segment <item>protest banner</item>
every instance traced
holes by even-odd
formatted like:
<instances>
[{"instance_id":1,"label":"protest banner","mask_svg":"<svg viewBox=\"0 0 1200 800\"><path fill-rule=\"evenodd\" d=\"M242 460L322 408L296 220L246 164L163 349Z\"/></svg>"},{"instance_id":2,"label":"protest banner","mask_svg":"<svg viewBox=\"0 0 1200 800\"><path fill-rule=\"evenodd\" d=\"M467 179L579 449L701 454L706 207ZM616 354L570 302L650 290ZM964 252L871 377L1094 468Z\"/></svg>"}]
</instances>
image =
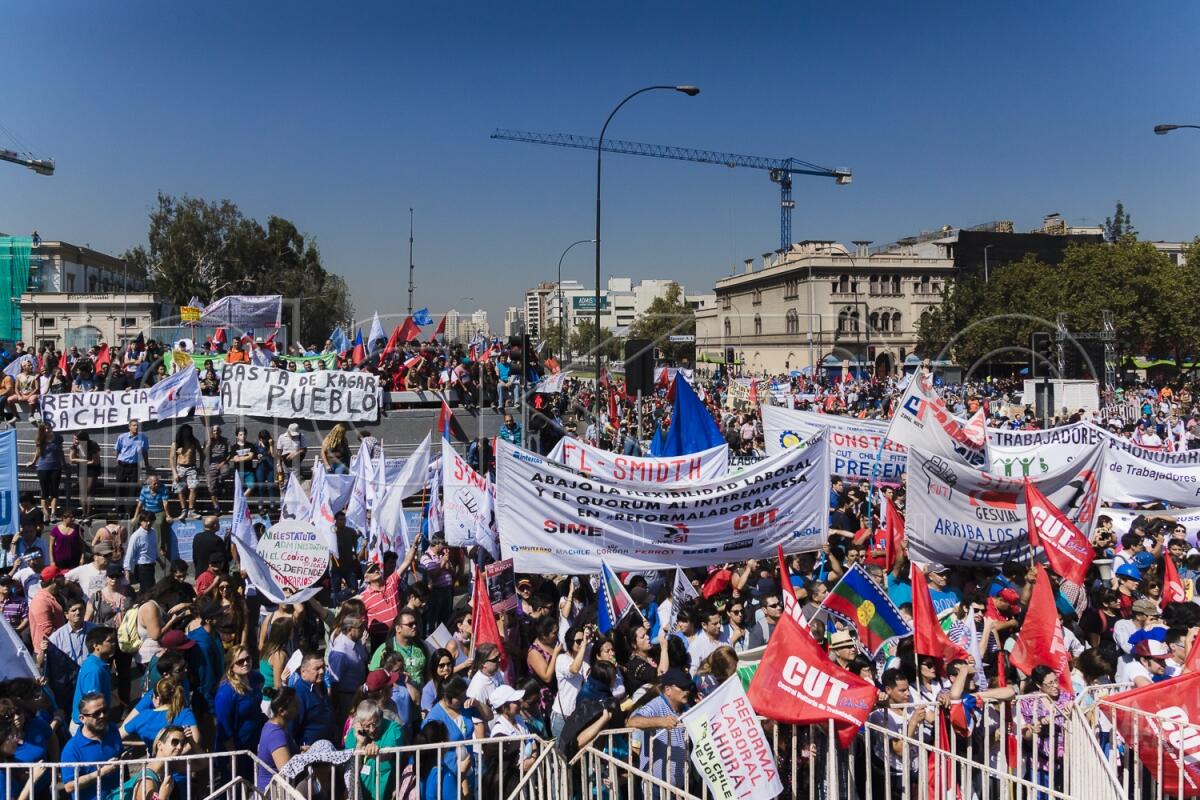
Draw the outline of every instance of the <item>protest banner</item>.
<instances>
[{"instance_id":1,"label":"protest banner","mask_svg":"<svg viewBox=\"0 0 1200 800\"><path fill-rule=\"evenodd\" d=\"M488 499L488 478L475 471L454 449L447 440L442 439L442 455L441 459L443 499L444 531L447 545L458 547L469 547L476 544L479 531L491 527L490 511Z\"/></svg>"},{"instance_id":2,"label":"protest banner","mask_svg":"<svg viewBox=\"0 0 1200 800\"><path fill-rule=\"evenodd\" d=\"M1002 477L974 469L954 459L909 448L909 467L906 478L907 498L905 533L910 557L914 562L950 565L1000 565L1007 561L1027 561L1030 556L1027 510L1022 498L1024 479ZM1081 452L1071 463L1057 471L1031 481L1085 536L1090 536L1094 514L1099 504L1103 445L1097 445Z\"/></svg>"},{"instance_id":3,"label":"protest banner","mask_svg":"<svg viewBox=\"0 0 1200 800\"><path fill-rule=\"evenodd\" d=\"M10 680L20 678L26 678L38 681L44 678L35 660L22 639L16 632L6 618L0 617L0 680Z\"/></svg>"},{"instance_id":4,"label":"protest banner","mask_svg":"<svg viewBox=\"0 0 1200 800\"><path fill-rule=\"evenodd\" d=\"M258 541L256 551L268 567L273 578L285 594L291 595L313 586L324 574L328 568L329 560L326 544L313 525L299 520L285 520L269 528Z\"/></svg>"},{"instance_id":5,"label":"protest banner","mask_svg":"<svg viewBox=\"0 0 1200 800\"><path fill-rule=\"evenodd\" d=\"M998 476L1018 478L1028 477L1034 479L1067 466L1079 455L1106 438L1108 434L1098 427L1083 422L1042 430L1013 430L989 428L987 432L990 472Z\"/></svg>"},{"instance_id":6,"label":"protest banner","mask_svg":"<svg viewBox=\"0 0 1200 800\"><path fill-rule=\"evenodd\" d=\"M945 457L980 469L988 467L986 434L980 425L982 418L964 422L954 416L926 380L919 376L910 382L904 394L900 399L888 428L887 439L910 448L918 447L929 454Z\"/></svg>"},{"instance_id":7,"label":"protest banner","mask_svg":"<svg viewBox=\"0 0 1200 800\"><path fill-rule=\"evenodd\" d=\"M590 445L581 440L563 437L546 457L579 472L623 484L661 486L714 480L727 474L729 449L725 444L695 453L673 457L645 457L627 456Z\"/></svg>"},{"instance_id":8,"label":"protest banner","mask_svg":"<svg viewBox=\"0 0 1200 800\"><path fill-rule=\"evenodd\" d=\"M800 446L811 437L828 430L831 474L852 479L870 479L872 466L878 462L877 480L888 482L900 482L907 466L906 447L886 439L888 425L885 421L861 420L847 416L792 410L766 405L761 408L765 445L768 456L777 454L790 447Z\"/></svg>"},{"instance_id":9,"label":"protest banner","mask_svg":"<svg viewBox=\"0 0 1200 800\"><path fill-rule=\"evenodd\" d=\"M193 367L175 374L153 386L122 391L92 391L42 395L39 402L42 417L56 432L125 426L131 421L146 422L188 415L200 400L198 376Z\"/></svg>"},{"instance_id":10,"label":"protest banner","mask_svg":"<svg viewBox=\"0 0 1200 800\"><path fill-rule=\"evenodd\" d=\"M288 363L295 363L297 372L305 372L318 369L318 364L324 364L324 369L331 370L335 368L337 355L332 353L322 355L308 356L274 356ZM202 374L208 364L212 364L215 372L219 375L226 361L226 354L221 353L207 354L192 352L187 354L192 362ZM172 372L182 368L188 362L183 360L177 361L173 360L171 367Z\"/></svg>"},{"instance_id":11,"label":"protest banner","mask_svg":"<svg viewBox=\"0 0 1200 800\"><path fill-rule=\"evenodd\" d=\"M507 559L503 561L494 562L485 566L485 576L487 584L488 595L494 612L502 613L515 609L517 602L514 563L512 559Z\"/></svg>"},{"instance_id":12,"label":"protest banner","mask_svg":"<svg viewBox=\"0 0 1200 800\"><path fill-rule=\"evenodd\" d=\"M772 557L779 543L789 552L819 550L827 539L828 467L825 437L816 437L804 448L790 449L737 476L673 487L633 487L578 473L502 440L498 442L496 518L505 556L514 558L518 572L569 574L599 572L601 559L615 569L629 570L703 566L716 562Z\"/></svg>"},{"instance_id":13,"label":"protest banner","mask_svg":"<svg viewBox=\"0 0 1200 800\"><path fill-rule=\"evenodd\" d=\"M770 741L765 734L739 678L735 674L680 716L693 743L691 761L716 800L770 800L783 792L783 785Z\"/></svg>"},{"instance_id":14,"label":"protest banner","mask_svg":"<svg viewBox=\"0 0 1200 800\"><path fill-rule=\"evenodd\" d=\"M1104 506L1099 509L1097 519L1101 516L1107 516L1112 520L1114 529L1119 533L1131 530L1134 523L1140 516L1148 520L1165 519L1172 523L1184 526L1187 530L1189 539L1194 539L1196 532L1200 530L1200 507L1182 508L1166 510L1146 510L1134 508L1121 508Z\"/></svg>"},{"instance_id":15,"label":"protest banner","mask_svg":"<svg viewBox=\"0 0 1200 800\"><path fill-rule=\"evenodd\" d=\"M221 402L225 414L273 418L277 417L337 421L375 421L378 417L381 392L378 378L371 373L328 370L304 373L240 363L226 364L221 369Z\"/></svg>"},{"instance_id":16,"label":"protest banner","mask_svg":"<svg viewBox=\"0 0 1200 800\"><path fill-rule=\"evenodd\" d=\"M1108 696L1101 703L1103 712L1114 721L1122 741L1136 747L1142 767L1159 785L1160 797L1200 797L1200 728L1195 724L1200 717L1200 672L1186 672L1170 679Z\"/></svg>"},{"instance_id":17,"label":"protest banner","mask_svg":"<svg viewBox=\"0 0 1200 800\"><path fill-rule=\"evenodd\" d=\"M747 409L750 405L750 385L748 379L733 379L727 385L725 391L725 408L732 410Z\"/></svg>"},{"instance_id":18,"label":"protest banner","mask_svg":"<svg viewBox=\"0 0 1200 800\"><path fill-rule=\"evenodd\" d=\"M216 299L203 310L200 320L201 325L230 327L240 330L247 330L257 328L279 328L282 305L282 295L231 295Z\"/></svg>"},{"instance_id":19,"label":"protest banner","mask_svg":"<svg viewBox=\"0 0 1200 800\"><path fill-rule=\"evenodd\" d=\"M181 559L190 563L193 559L193 542L195 537L203 528L203 519L193 519L185 520L177 519L171 523L171 538L169 550L172 559ZM228 539L232 531L233 516L221 516L219 520L218 534L224 539ZM251 515L252 524L262 524L265 528L269 528L273 522L265 515Z\"/></svg>"},{"instance_id":20,"label":"protest banner","mask_svg":"<svg viewBox=\"0 0 1200 800\"><path fill-rule=\"evenodd\" d=\"M563 387L563 382L570 373L570 371L561 371L546 376L539 381L535 386L534 393L547 394L552 394L561 392Z\"/></svg>"},{"instance_id":21,"label":"protest banner","mask_svg":"<svg viewBox=\"0 0 1200 800\"><path fill-rule=\"evenodd\" d=\"M1200 450L1174 453L1148 450L1119 437L1108 436L1105 440L1106 450L1104 475L1101 487L1102 498L1108 503L1128 503L1161 502L1185 508L1200 505Z\"/></svg>"},{"instance_id":22,"label":"protest banner","mask_svg":"<svg viewBox=\"0 0 1200 800\"><path fill-rule=\"evenodd\" d=\"M18 532L18 499L19 495L17 449L17 433L15 428L10 427L0 432L0 535L12 535Z\"/></svg>"}]
</instances>

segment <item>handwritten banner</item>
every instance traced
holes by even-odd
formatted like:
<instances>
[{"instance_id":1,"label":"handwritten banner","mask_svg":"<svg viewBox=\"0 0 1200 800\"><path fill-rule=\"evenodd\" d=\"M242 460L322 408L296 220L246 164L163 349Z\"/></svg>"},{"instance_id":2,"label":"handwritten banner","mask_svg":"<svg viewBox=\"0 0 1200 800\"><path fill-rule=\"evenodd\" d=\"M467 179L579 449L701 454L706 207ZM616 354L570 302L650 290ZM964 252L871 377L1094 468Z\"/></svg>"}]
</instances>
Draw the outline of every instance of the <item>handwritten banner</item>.
<instances>
[{"instance_id":1,"label":"handwritten banner","mask_svg":"<svg viewBox=\"0 0 1200 800\"><path fill-rule=\"evenodd\" d=\"M313 525L299 520L285 520L267 530L259 541L256 549L258 554L267 565L276 584L288 595L298 593L312 586L325 574L329 564L329 556L326 544Z\"/></svg>"},{"instance_id":2,"label":"handwritten banner","mask_svg":"<svg viewBox=\"0 0 1200 800\"><path fill-rule=\"evenodd\" d=\"M378 378L371 373L326 370L304 373L254 365L225 363L221 370L221 398L223 411L227 415L313 419L332 421L375 421L378 417L381 392Z\"/></svg>"}]
</instances>

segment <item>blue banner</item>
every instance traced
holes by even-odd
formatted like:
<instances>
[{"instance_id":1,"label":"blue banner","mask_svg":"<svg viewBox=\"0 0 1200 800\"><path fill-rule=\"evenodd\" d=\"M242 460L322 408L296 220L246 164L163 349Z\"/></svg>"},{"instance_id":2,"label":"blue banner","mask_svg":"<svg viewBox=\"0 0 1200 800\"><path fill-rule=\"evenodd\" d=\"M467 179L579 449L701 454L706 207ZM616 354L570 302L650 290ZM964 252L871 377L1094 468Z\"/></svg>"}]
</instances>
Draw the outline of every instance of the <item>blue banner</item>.
<instances>
[{"instance_id":1,"label":"blue banner","mask_svg":"<svg viewBox=\"0 0 1200 800\"><path fill-rule=\"evenodd\" d=\"M18 496L17 439L16 429L9 428L0 432L0 535L9 535L16 534L18 530L17 502Z\"/></svg>"}]
</instances>

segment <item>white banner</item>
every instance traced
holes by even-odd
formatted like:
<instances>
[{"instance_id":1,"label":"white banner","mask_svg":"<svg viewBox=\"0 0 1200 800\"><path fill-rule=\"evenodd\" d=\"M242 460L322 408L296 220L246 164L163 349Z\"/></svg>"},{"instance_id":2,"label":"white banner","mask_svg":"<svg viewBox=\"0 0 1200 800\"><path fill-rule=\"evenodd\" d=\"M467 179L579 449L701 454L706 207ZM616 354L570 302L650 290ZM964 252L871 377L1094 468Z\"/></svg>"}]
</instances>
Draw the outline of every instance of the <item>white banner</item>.
<instances>
[{"instance_id":1,"label":"white banner","mask_svg":"<svg viewBox=\"0 0 1200 800\"><path fill-rule=\"evenodd\" d=\"M626 456L589 445L581 440L563 437L548 455L548 459L583 473L630 486L664 486L701 481L706 482L725 476L728 471L728 446L723 444L710 449L679 457L644 457Z\"/></svg>"},{"instance_id":2,"label":"white banner","mask_svg":"<svg viewBox=\"0 0 1200 800\"><path fill-rule=\"evenodd\" d=\"M1186 528L1190 538L1200 527L1200 507L1166 510L1149 511L1140 509L1101 507L1097 516L1107 516L1112 520L1114 529L1119 537L1125 533L1130 531L1134 521L1140 517L1150 520L1155 519L1167 519Z\"/></svg>"},{"instance_id":3,"label":"white banner","mask_svg":"<svg viewBox=\"0 0 1200 800\"><path fill-rule=\"evenodd\" d=\"M1106 442L1106 460L1101 490L1104 501L1110 503L1164 502L1185 508L1200 505L1200 464L1195 461L1200 451L1186 451L1175 453L1147 450L1120 438L1108 436Z\"/></svg>"},{"instance_id":4,"label":"white banner","mask_svg":"<svg viewBox=\"0 0 1200 800\"><path fill-rule=\"evenodd\" d=\"M697 771L701 775L715 800L771 800L784 790L773 751L738 676L733 675L680 717L692 742L691 760Z\"/></svg>"},{"instance_id":5,"label":"white banner","mask_svg":"<svg viewBox=\"0 0 1200 800\"><path fill-rule=\"evenodd\" d=\"M488 479L474 470L454 449L447 440L441 439L442 453L441 459L442 477L444 530L447 545L458 547L468 547L476 545L479 531L490 527L490 505L486 496L488 492Z\"/></svg>"},{"instance_id":6,"label":"white banner","mask_svg":"<svg viewBox=\"0 0 1200 800\"><path fill-rule=\"evenodd\" d=\"M976 439L974 427L954 417L943 401L922 378L911 381L905 393L901 398L889 426L887 436L892 441L910 448L917 447L929 454L944 456L981 469L988 465L986 436L981 429Z\"/></svg>"},{"instance_id":7,"label":"white banner","mask_svg":"<svg viewBox=\"0 0 1200 800\"><path fill-rule=\"evenodd\" d=\"M564 381L569 374L569 371L561 371L547 376L546 376L535 385L535 393L552 394L561 392Z\"/></svg>"},{"instance_id":8,"label":"white banner","mask_svg":"<svg viewBox=\"0 0 1200 800\"><path fill-rule=\"evenodd\" d=\"M1018 478L1029 477L1035 479L1068 466L1080 455L1088 452L1107 437L1106 431L1086 423L1081 422L1044 430L1021 431L989 428L987 432L990 472L998 476Z\"/></svg>"},{"instance_id":9,"label":"white banner","mask_svg":"<svg viewBox=\"0 0 1200 800\"><path fill-rule=\"evenodd\" d=\"M235 295L218 298L208 305L203 312L200 321L201 325L222 327L227 326L239 330L246 330L256 328L279 328L283 295L242 296Z\"/></svg>"},{"instance_id":10,"label":"white banner","mask_svg":"<svg viewBox=\"0 0 1200 800\"><path fill-rule=\"evenodd\" d=\"M828 465L825 437L816 437L804 449L792 449L762 462L738 476L675 487L637 488L574 472L501 440L498 444L496 517L505 557L514 557L518 572L574 574L599 572L601 559L617 571L702 566L718 562L772 557L780 543L789 552L818 550L827 539Z\"/></svg>"},{"instance_id":11,"label":"white banner","mask_svg":"<svg viewBox=\"0 0 1200 800\"><path fill-rule=\"evenodd\" d=\"M39 398L42 418L57 431L65 431L127 426L130 421L147 422L184 416L190 413L200 399L198 378L195 368L188 368L150 387L120 391L99 391L44 394Z\"/></svg>"},{"instance_id":12,"label":"white banner","mask_svg":"<svg viewBox=\"0 0 1200 800\"><path fill-rule=\"evenodd\" d=\"M885 482L901 481L907 464L906 447L886 439L888 423L876 420L861 420L847 416L792 410L766 405L761 407L766 452L770 457L788 448L800 446L807 440L823 431L828 431L831 469L831 474L853 479L870 479L872 466L878 459L879 469L875 479Z\"/></svg>"},{"instance_id":13,"label":"white banner","mask_svg":"<svg viewBox=\"0 0 1200 800\"><path fill-rule=\"evenodd\" d=\"M910 449L906 483L907 497L905 531L910 557L916 562L974 566L982 564L998 566L1007 561L1027 561L1030 554L1025 506L1020 499L1024 479L1002 477L979 471L944 456L927 454L917 449ZM1080 453L1068 467L1035 479L1033 484L1085 534L1090 537L1094 515L1099 504L1101 472L1105 449L1098 445Z\"/></svg>"},{"instance_id":14,"label":"white banner","mask_svg":"<svg viewBox=\"0 0 1200 800\"><path fill-rule=\"evenodd\" d=\"M221 367L221 398L223 411L225 415L334 421L374 421L378 418L381 393L378 378L371 373L327 370L303 373L239 363L227 364Z\"/></svg>"}]
</instances>

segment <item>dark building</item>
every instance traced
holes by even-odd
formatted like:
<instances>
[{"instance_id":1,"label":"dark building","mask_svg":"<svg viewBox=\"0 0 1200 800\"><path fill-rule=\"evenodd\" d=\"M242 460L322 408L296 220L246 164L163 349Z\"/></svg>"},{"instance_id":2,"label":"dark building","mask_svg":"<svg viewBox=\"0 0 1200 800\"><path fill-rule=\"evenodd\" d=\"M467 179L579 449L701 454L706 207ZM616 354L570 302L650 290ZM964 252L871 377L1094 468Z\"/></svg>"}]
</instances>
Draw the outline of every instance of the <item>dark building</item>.
<instances>
[{"instance_id":1,"label":"dark building","mask_svg":"<svg viewBox=\"0 0 1200 800\"><path fill-rule=\"evenodd\" d=\"M1060 233L1045 232L1013 233L994 231L960 230L956 242L951 246L956 276L970 275L982 278L995 274L995 270L1005 264L1020 261L1029 253L1045 264L1060 264L1069 246L1077 244L1089 244L1102 243L1104 239L1102 233L1083 233L1071 232L1063 226ZM1047 217L1047 229L1054 230L1053 219Z\"/></svg>"}]
</instances>

